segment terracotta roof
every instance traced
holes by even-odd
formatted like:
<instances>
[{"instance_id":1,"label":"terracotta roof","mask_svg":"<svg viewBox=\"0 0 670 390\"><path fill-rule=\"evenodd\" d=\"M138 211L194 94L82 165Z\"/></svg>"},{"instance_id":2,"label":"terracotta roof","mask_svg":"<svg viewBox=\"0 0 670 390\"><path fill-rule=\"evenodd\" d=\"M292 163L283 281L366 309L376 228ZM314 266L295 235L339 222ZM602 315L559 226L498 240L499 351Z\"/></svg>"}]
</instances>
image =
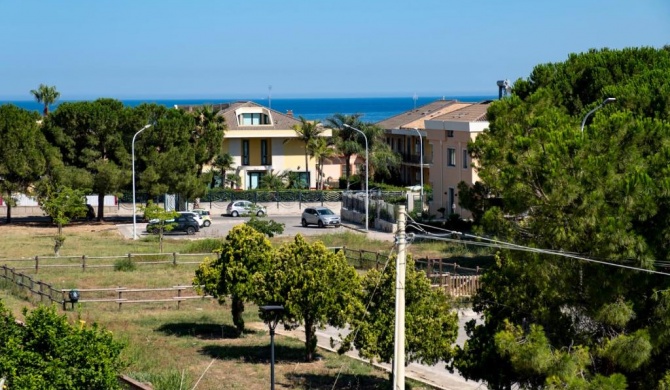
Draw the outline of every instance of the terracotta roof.
<instances>
[{"instance_id":1,"label":"terracotta roof","mask_svg":"<svg viewBox=\"0 0 670 390\"><path fill-rule=\"evenodd\" d=\"M282 130L293 129L293 126L301 123L299 120L293 117L271 109L251 101L242 101L238 102L230 103L229 107L224 109L216 114L224 117L229 130ZM235 110L242 107L259 107L263 108L271 113L273 125L251 126L238 126Z\"/></svg>"},{"instance_id":2,"label":"terracotta roof","mask_svg":"<svg viewBox=\"0 0 670 390\"><path fill-rule=\"evenodd\" d=\"M433 118L434 120L468 122L474 122L487 121L487 110L490 105L491 101L485 101L480 103L472 104L468 106Z\"/></svg>"},{"instance_id":3,"label":"terracotta roof","mask_svg":"<svg viewBox=\"0 0 670 390\"><path fill-rule=\"evenodd\" d=\"M414 127L424 129L423 121L435 118L435 117L446 113L464 106L469 105L469 103L460 103L455 100L437 100L430 103L402 113L392 117L376 123L376 124L384 129L396 129Z\"/></svg>"}]
</instances>

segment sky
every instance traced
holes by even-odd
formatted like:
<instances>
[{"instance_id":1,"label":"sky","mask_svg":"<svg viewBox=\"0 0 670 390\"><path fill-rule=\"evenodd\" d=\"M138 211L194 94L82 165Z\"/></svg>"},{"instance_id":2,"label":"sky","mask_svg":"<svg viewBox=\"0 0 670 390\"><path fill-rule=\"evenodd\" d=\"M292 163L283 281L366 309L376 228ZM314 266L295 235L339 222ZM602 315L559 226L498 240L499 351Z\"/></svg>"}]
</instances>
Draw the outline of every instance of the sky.
<instances>
[{"instance_id":1,"label":"sky","mask_svg":"<svg viewBox=\"0 0 670 390\"><path fill-rule=\"evenodd\" d=\"M61 100L106 97L121 99L215 98L220 97L252 98L347 97L497 95L496 80L526 78L536 64L565 61L569 54L604 47L615 49L634 46L660 47L670 43L670 0L564 0L560 1L512 0L447 1L443 0L244 0L240 1L210 0L78 0L56 1L32 0L0 0L0 99L31 100L30 90L42 83L55 86L61 93Z\"/></svg>"}]
</instances>

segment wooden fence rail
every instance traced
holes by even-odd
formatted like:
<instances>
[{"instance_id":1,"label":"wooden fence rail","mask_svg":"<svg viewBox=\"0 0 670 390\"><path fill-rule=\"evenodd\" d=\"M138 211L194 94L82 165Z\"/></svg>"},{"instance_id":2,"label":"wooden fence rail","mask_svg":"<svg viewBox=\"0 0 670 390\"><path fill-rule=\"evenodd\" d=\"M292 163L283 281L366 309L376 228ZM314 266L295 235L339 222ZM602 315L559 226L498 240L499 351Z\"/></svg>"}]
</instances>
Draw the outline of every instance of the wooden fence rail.
<instances>
[{"instance_id":1,"label":"wooden fence rail","mask_svg":"<svg viewBox=\"0 0 670 390\"><path fill-rule=\"evenodd\" d=\"M17 288L21 291L28 294L28 298L32 300L35 296L39 296L39 301L43 303L48 300L51 303L63 303L60 299L60 291L54 288L50 285L44 282L38 280L34 280L31 276L21 273L5 265L0 265L0 280L4 280L8 284Z\"/></svg>"},{"instance_id":2,"label":"wooden fence rail","mask_svg":"<svg viewBox=\"0 0 670 390\"><path fill-rule=\"evenodd\" d=\"M112 256L89 256L85 255L77 256L37 256L25 258L13 259L0 259L6 266L13 264L13 269L20 270L34 270L37 274L41 268L77 268L83 271L93 268L112 268L118 260L128 259L136 265L147 265L170 264L174 265L185 264L200 264L205 257L217 255L214 253L174 253L130 253L122 255Z\"/></svg>"},{"instance_id":3,"label":"wooden fence rail","mask_svg":"<svg viewBox=\"0 0 670 390\"><path fill-rule=\"evenodd\" d=\"M182 301L197 299L211 299L213 296L205 295L192 295L194 294L183 295L187 291L194 291L196 287L189 285L176 286L161 288L130 288L124 287L108 288L76 289L80 296L76 302L71 301L69 294L72 290L70 289L61 289L60 292L62 297L63 309L66 310L66 304L71 303L73 307L75 303L108 303L112 302L118 304L118 309L121 310L123 304L130 303L147 303L170 302L175 302L178 310ZM146 294L153 295L150 297L135 298L135 296ZM167 293L176 292L176 296L173 294L164 294Z\"/></svg>"}]
</instances>

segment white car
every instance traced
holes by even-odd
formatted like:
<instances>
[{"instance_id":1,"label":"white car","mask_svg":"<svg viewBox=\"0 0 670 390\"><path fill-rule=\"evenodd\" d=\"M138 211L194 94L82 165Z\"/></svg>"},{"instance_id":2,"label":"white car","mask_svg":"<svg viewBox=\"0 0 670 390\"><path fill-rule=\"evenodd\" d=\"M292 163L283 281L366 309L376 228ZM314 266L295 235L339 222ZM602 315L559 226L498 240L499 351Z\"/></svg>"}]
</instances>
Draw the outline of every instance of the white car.
<instances>
[{"instance_id":1,"label":"white car","mask_svg":"<svg viewBox=\"0 0 670 390\"><path fill-rule=\"evenodd\" d=\"M237 217L241 215L255 215L261 217L267 214L266 208L265 207L249 201L243 200L237 200L229 203L226 210L227 215L229 215L233 217Z\"/></svg>"}]
</instances>

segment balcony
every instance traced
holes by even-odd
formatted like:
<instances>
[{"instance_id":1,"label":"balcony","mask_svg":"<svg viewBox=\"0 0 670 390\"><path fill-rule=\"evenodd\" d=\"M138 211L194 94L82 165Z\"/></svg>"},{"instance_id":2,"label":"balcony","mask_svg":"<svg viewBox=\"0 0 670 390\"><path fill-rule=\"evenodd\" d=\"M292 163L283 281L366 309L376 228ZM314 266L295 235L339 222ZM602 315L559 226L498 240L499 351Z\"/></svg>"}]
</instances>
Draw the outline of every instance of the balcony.
<instances>
[{"instance_id":1,"label":"balcony","mask_svg":"<svg viewBox=\"0 0 670 390\"><path fill-rule=\"evenodd\" d=\"M405 164L411 164L416 165L418 166L421 162L421 158L419 154L400 153L402 157L402 163ZM424 155L423 158L423 163L424 165L428 164L432 164L432 158L433 157Z\"/></svg>"}]
</instances>

